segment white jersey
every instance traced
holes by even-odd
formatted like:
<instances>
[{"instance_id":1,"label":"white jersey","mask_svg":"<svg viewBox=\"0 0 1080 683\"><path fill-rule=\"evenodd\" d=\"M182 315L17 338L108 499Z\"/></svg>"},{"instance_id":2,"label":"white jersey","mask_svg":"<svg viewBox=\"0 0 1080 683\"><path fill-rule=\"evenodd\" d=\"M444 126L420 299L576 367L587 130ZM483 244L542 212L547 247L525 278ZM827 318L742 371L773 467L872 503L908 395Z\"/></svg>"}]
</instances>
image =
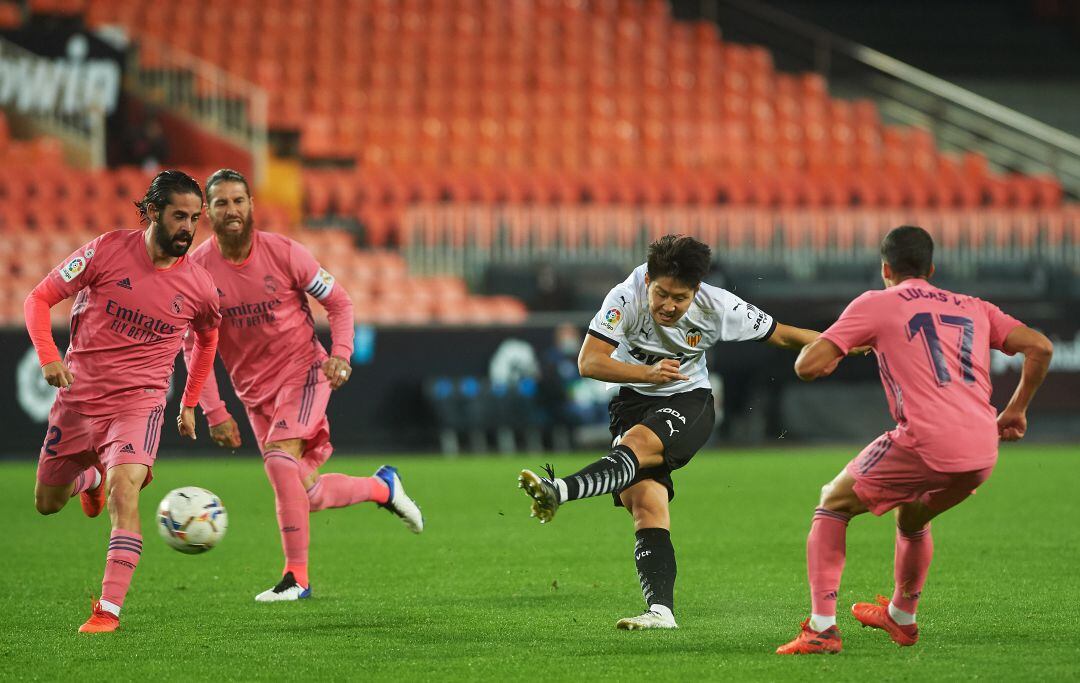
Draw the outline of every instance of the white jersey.
<instances>
[{"instance_id":1,"label":"white jersey","mask_svg":"<svg viewBox=\"0 0 1080 683\"><path fill-rule=\"evenodd\" d=\"M601 309L590 323L588 333L617 347L611 358L632 365L652 365L663 359L680 359L680 370L688 379L659 384L629 383L623 385L645 395L664 396L710 387L705 352L717 342L763 340L770 336L777 323L772 317L735 295L721 288L702 283L689 308L674 326L666 327L655 323L649 311L645 279L646 265L641 265L623 282L609 292Z\"/></svg>"}]
</instances>

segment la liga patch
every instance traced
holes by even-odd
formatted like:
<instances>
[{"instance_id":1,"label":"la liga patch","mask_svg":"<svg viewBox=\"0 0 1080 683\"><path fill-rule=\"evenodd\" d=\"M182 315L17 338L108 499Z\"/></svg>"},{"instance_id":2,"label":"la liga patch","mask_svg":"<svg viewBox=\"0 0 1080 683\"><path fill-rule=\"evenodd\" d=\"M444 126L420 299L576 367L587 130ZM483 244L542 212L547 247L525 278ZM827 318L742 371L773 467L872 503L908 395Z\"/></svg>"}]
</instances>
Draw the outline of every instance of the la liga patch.
<instances>
[{"instance_id":1,"label":"la liga patch","mask_svg":"<svg viewBox=\"0 0 1080 683\"><path fill-rule=\"evenodd\" d=\"M604 327L612 331L619 325L622 319L622 314L620 310L616 308L612 308L605 313L604 319L601 324Z\"/></svg>"},{"instance_id":2,"label":"la liga patch","mask_svg":"<svg viewBox=\"0 0 1080 683\"><path fill-rule=\"evenodd\" d=\"M75 256L60 269L59 273L65 282L69 282L81 273L86 268L86 261L83 257Z\"/></svg>"}]
</instances>

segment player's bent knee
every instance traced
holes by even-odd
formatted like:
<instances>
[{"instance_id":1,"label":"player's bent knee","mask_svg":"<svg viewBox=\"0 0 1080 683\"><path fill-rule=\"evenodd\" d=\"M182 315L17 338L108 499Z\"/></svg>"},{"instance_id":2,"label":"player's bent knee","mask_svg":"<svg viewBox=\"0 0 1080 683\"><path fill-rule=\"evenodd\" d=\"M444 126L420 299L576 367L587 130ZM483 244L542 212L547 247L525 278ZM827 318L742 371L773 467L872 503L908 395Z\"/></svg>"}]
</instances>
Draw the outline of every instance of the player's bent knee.
<instances>
[{"instance_id":1,"label":"player's bent knee","mask_svg":"<svg viewBox=\"0 0 1080 683\"><path fill-rule=\"evenodd\" d=\"M35 497L35 507L38 513L42 515L49 515L54 514L62 510L66 503L66 500L58 499L48 496L39 495Z\"/></svg>"}]
</instances>

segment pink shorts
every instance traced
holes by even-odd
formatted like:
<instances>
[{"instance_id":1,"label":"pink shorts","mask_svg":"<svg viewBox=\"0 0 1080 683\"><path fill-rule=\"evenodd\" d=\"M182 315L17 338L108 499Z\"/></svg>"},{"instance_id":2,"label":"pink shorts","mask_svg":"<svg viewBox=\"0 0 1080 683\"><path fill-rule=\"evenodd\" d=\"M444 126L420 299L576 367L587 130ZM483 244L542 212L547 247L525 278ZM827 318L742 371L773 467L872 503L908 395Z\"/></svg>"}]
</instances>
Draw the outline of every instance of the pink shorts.
<instances>
[{"instance_id":1,"label":"pink shorts","mask_svg":"<svg viewBox=\"0 0 1080 683\"><path fill-rule=\"evenodd\" d=\"M108 469L120 464L142 464L150 468L142 486L148 485L153 477L152 470L160 440L165 405L112 416L89 417L64 407L58 398L51 407L46 438L40 453L37 474L38 481L48 486L61 486L73 482L79 473L98 462Z\"/></svg>"},{"instance_id":2,"label":"pink shorts","mask_svg":"<svg viewBox=\"0 0 1080 683\"><path fill-rule=\"evenodd\" d=\"M305 477L316 470L329 459L333 451L329 431L329 422L326 416L326 410L331 392L330 384L320 370L310 377L314 380L302 385L289 385L282 388L273 402L268 401L247 409L248 417L260 449L265 451L265 444L301 438L305 443L301 461L301 472Z\"/></svg>"},{"instance_id":3,"label":"pink shorts","mask_svg":"<svg viewBox=\"0 0 1080 683\"><path fill-rule=\"evenodd\" d=\"M942 512L961 502L974 493L976 488L989 478L994 465L979 470L960 472L941 472L928 467L918 454L894 443L887 433L870 444L846 466L846 471L855 479L854 492L873 514L881 515L902 504L919 501L935 512Z\"/></svg>"}]
</instances>

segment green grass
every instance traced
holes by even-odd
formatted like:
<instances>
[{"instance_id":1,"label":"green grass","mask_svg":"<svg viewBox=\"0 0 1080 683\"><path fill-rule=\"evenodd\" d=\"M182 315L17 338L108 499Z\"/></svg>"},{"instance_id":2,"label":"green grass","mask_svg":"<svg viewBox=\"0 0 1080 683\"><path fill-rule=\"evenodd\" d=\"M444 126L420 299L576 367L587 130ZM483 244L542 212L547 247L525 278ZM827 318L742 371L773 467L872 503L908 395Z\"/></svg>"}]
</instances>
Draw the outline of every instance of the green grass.
<instances>
[{"instance_id":1,"label":"green grass","mask_svg":"<svg viewBox=\"0 0 1080 683\"><path fill-rule=\"evenodd\" d=\"M315 598L302 603L256 605L252 596L275 582L281 563L271 494L258 459L162 460L143 502L145 549L117 634L93 636L76 634L99 587L109 523L83 517L76 502L54 517L39 517L32 508L33 464L0 463L0 512L9 525L0 608L0 678L58 680L209 679L432 680L464 679L857 680L1063 679L1080 677L1080 531L1076 487L1080 448L1006 447L993 478L972 498L934 523L936 553L920 612L921 642L913 648L897 649L881 632L862 630L845 611L839 617L846 651L838 657L781 658L771 653L794 635L808 608L804 558L805 537L820 488L856 450L834 449L704 453L677 476L678 496L673 505L673 537L678 555L677 632L616 632L613 622L642 608L632 557L633 537L629 517L602 498L568 505L548 527L528 518L526 496L514 488L517 470L545 459L401 458L398 462L410 491L425 509L429 528L420 537L408 533L397 519L371 505L319 513L313 517L312 570ZM154 505L169 487L202 485L221 495L230 513L230 530L220 547L203 556L184 556L165 547L152 524ZM841 605L891 591L893 523L865 516L851 523ZM336 456L328 469L368 475L381 461ZM576 455L551 458L563 473L592 457Z\"/></svg>"}]
</instances>

